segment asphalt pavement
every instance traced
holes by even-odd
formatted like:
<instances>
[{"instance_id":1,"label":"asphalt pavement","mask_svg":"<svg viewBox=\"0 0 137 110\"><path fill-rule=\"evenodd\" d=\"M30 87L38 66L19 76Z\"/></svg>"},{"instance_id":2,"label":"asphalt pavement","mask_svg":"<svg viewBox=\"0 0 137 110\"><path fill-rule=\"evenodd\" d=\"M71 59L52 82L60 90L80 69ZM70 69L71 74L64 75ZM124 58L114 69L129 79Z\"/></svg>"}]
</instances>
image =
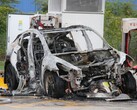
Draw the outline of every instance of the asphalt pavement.
<instances>
[{"instance_id":1,"label":"asphalt pavement","mask_svg":"<svg viewBox=\"0 0 137 110\"><path fill-rule=\"evenodd\" d=\"M42 109L49 110L136 110L137 108L137 102L136 100L124 101L109 102L102 100L84 99L84 100L79 99L73 100L71 99L67 100L61 99L56 99L44 97L28 96L15 96L11 97L0 97L0 99L4 98L8 101L3 103L0 103L0 110L19 110L17 109L24 110L44 110ZM0 101L2 102L1 99Z\"/></svg>"}]
</instances>

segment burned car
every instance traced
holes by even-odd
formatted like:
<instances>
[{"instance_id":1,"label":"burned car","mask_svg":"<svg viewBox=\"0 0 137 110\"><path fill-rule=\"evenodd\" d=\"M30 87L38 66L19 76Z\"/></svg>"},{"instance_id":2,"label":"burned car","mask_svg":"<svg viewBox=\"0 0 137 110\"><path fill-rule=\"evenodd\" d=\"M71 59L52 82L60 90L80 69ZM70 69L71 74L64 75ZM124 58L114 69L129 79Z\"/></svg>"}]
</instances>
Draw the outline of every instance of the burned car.
<instances>
[{"instance_id":1,"label":"burned car","mask_svg":"<svg viewBox=\"0 0 137 110\"><path fill-rule=\"evenodd\" d=\"M17 36L17 37L11 45L11 48L7 52L5 67L4 80L8 85L10 91L14 91L17 93L26 93L35 92L57 98L63 97L66 94L72 93L89 98L92 97L102 97L106 98L111 97L115 97L123 93L127 94L131 96L136 92L136 82L134 77L129 71L131 63L133 59L129 56L117 50L112 47L94 30L88 27L79 25L75 25L65 28L56 29L42 30L30 29L23 33Z\"/></svg>"}]
</instances>

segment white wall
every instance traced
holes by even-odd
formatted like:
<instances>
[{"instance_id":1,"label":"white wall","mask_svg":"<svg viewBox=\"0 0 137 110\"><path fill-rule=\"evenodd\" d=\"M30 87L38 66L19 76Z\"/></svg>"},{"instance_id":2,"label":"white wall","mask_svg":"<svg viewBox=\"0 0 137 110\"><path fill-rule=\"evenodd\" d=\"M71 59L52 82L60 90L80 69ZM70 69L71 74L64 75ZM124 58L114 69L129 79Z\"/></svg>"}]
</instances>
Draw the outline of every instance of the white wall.
<instances>
[{"instance_id":1,"label":"white wall","mask_svg":"<svg viewBox=\"0 0 137 110\"><path fill-rule=\"evenodd\" d=\"M57 12L55 13L60 12L61 12L61 0L49 0L48 3L48 13L52 13Z\"/></svg>"},{"instance_id":2,"label":"white wall","mask_svg":"<svg viewBox=\"0 0 137 110\"><path fill-rule=\"evenodd\" d=\"M66 27L72 25L84 25L90 27L96 31L103 37L104 31L104 15L102 14L94 14L88 13L90 14L86 13L88 14L83 13L85 14L71 13L63 13L62 16L62 27ZM97 38L97 36L95 34L91 33L92 34L88 36L91 36L91 41L93 45L94 49L101 48L103 47L103 42ZM77 42L79 42L79 44L82 44L80 48L83 50L87 50L86 49L84 42L82 43L81 39L77 39ZM95 36L93 40L92 36Z\"/></svg>"},{"instance_id":3,"label":"white wall","mask_svg":"<svg viewBox=\"0 0 137 110\"><path fill-rule=\"evenodd\" d=\"M87 14L89 13L85 14L71 13L63 13L62 16L62 23L63 27L69 26L72 25L85 25L90 27L94 29L103 36L104 26L104 15L102 14Z\"/></svg>"},{"instance_id":4,"label":"white wall","mask_svg":"<svg viewBox=\"0 0 137 110\"><path fill-rule=\"evenodd\" d=\"M30 19L31 21L30 17L33 15L21 15L13 14L9 14L8 17L8 24L7 39L7 50L9 46L13 41L14 41L17 36L18 35L23 32L27 30L28 28L29 30L30 24Z\"/></svg>"}]
</instances>

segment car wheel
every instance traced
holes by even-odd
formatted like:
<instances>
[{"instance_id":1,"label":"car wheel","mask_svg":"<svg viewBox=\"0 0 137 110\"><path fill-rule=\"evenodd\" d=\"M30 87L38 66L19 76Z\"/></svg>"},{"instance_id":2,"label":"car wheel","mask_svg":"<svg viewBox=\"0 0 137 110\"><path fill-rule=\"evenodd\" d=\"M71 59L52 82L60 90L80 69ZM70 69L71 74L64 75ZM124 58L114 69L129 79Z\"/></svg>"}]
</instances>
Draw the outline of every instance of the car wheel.
<instances>
[{"instance_id":1,"label":"car wheel","mask_svg":"<svg viewBox=\"0 0 137 110\"><path fill-rule=\"evenodd\" d=\"M122 89L124 93L129 94L134 94L136 91L136 83L135 79L131 73L129 72L128 72L122 76L123 80L123 85Z\"/></svg>"},{"instance_id":2,"label":"car wheel","mask_svg":"<svg viewBox=\"0 0 137 110\"><path fill-rule=\"evenodd\" d=\"M45 82L44 80L45 86L45 91L48 96L55 98L60 98L64 96L65 92L65 81L59 77L58 76L56 73L48 72L45 74L45 80L44 78Z\"/></svg>"},{"instance_id":3,"label":"car wheel","mask_svg":"<svg viewBox=\"0 0 137 110\"><path fill-rule=\"evenodd\" d=\"M16 74L16 72L12 65L10 64L8 64L6 68L6 74L5 72L6 76L6 82L8 86L8 89L12 91L12 90L16 90L18 86L18 82L15 74Z\"/></svg>"}]
</instances>

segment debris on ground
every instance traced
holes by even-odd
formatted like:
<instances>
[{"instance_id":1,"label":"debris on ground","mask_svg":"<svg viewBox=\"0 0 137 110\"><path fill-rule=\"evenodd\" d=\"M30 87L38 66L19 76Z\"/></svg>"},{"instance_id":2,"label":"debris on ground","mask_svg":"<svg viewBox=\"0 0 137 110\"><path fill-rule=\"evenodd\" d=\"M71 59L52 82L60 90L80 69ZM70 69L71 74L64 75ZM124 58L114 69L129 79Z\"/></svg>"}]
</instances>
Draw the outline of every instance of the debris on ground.
<instances>
[{"instance_id":1,"label":"debris on ground","mask_svg":"<svg viewBox=\"0 0 137 110\"><path fill-rule=\"evenodd\" d=\"M0 104L7 104L12 102L10 98L4 98L0 97Z\"/></svg>"},{"instance_id":2,"label":"debris on ground","mask_svg":"<svg viewBox=\"0 0 137 110\"><path fill-rule=\"evenodd\" d=\"M126 101L133 100L126 94L120 94L120 95L114 98L108 99L105 100L108 101L110 102L111 101Z\"/></svg>"}]
</instances>

